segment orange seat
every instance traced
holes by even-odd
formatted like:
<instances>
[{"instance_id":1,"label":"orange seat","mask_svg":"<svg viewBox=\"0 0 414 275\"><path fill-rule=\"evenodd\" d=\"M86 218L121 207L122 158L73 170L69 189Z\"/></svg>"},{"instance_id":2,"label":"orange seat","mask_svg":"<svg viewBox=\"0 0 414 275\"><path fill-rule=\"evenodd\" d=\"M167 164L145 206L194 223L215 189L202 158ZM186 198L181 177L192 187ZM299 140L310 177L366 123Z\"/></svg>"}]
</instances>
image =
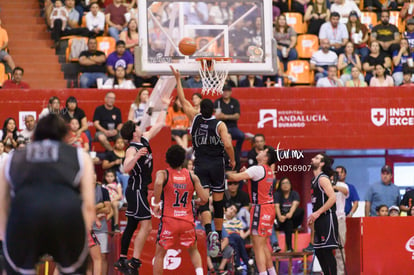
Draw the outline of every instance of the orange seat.
<instances>
[{"instance_id":1,"label":"orange seat","mask_svg":"<svg viewBox=\"0 0 414 275\"><path fill-rule=\"evenodd\" d=\"M363 24L369 29L376 25L378 20L377 19L377 14L374 12L362 12L361 15L361 23Z\"/></svg>"},{"instance_id":2,"label":"orange seat","mask_svg":"<svg viewBox=\"0 0 414 275\"><path fill-rule=\"evenodd\" d=\"M86 15L83 15L82 18L81 26L79 27L87 27L86 20Z\"/></svg>"},{"instance_id":3,"label":"orange seat","mask_svg":"<svg viewBox=\"0 0 414 275\"><path fill-rule=\"evenodd\" d=\"M79 58L79 56L77 57L71 57L71 52L72 44L75 39L84 39L86 46L88 42L88 38L86 37L71 37L73 38L69 38L68 43L68 47L66 49L66 62L78 62ZM84 49L87 50L87 49L88 48Z\"/></svg>"},{"instance_id":4,"label":"orange seat","mask_svg":"<svg viewBox=\"0 0 414 275\"><path fill-rule=\"evenodd\" d=\"M295 77L295 81L291 84L306 84L310 85L313 84L314 80L314 76L313 71L310 70L310 66L309 61L303 60L294 60L288 62L288 67L286 73L289 76Z\"/></svg>"},{"instance_id":5,"label":"orange seat","mask_svg":"<svg viewBox=\"0 0 414 275\"><path fill-rule=\"evenodd\" d=\"M8 75L6 73L5 66L4 64L0 62L0 86L1 88L5 80L6 81L8 79Z\"/></svg>"},{"instance_id":6,"label":"orange seat","mask_svg":"<svg viewBox=\"0 0 414 275\"><path fill-rule=\"evenodd\" d=\"M103 36L101 37L97 37L97 50L104 52L106 56L115 51L116 47L116 42L114 38L113 37Z\"/></svg>"},{"instance_id":7,"label":"orange seat","mask_svg":"<svg viewBox=\"0 0 414 275\"><path fill-rule=\"evenodd\" d=\"M302 35L298 35L296 49L298 53L298 57L301 58L306 58L310 59L313 53L317 51L319 48L319 43L318 36L311 34L300 34Z\"/></svg>"},{"instance_id":8,"label":"orange seat","mask_svg":"<svg viewBox=\"0 0 414 275\"><path fill-rule=\"evenodd\" d=\"M301 13L293 12L287 12L283 14L287 17L286 18L287 24L293 28L298 34L306 33L307 31L307 25L304 23L302 14Z\"/></svg>"},{"instance_id":9,"label":"orange seat","mask_svg":"<svg viewBox=\"0 0 414 275\"><path fill-rule=\"evenodd\" d=\"M398 11L390 11L390 16L389 23L393 24L398 28L400 32L404 32L405 30L405 21L400 18L400 12Z\"/></svg>"}]
</instances>

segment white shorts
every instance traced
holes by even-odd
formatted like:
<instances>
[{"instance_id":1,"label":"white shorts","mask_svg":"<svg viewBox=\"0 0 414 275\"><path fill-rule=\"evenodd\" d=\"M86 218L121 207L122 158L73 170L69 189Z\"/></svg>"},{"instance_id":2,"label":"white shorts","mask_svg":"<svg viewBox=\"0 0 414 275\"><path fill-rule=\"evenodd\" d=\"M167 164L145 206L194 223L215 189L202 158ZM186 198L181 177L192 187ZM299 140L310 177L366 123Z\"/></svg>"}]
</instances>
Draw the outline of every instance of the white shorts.
<instances>
[{"instance_id":1,"label":"white shorts","mask_svg":"<svg viewBox=\"0 0 414 275\"><path fill-rule=\"evenodd\" d=\"M100 244L100 247L101 253L109 253L109 243L108 239L109 239L108 233L95 233L96 236Z\"/></svg>"}]
</instances>

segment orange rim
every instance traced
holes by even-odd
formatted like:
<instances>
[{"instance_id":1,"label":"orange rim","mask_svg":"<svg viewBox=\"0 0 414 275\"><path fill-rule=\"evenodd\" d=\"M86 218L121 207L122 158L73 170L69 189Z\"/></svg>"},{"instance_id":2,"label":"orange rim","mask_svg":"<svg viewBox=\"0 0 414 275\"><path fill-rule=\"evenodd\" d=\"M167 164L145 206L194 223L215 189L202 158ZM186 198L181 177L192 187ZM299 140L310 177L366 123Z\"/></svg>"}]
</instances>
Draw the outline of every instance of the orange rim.
<instances>
[{"instance_id":1,"label":"orange rim","mask_svg":"<svg viewBox=\"0 0 414 275\"><path fill-rule=\"evenodd\" d=\"M230 57L200 57L195 59L196 61L200 62L202 70L203 68L204 70L204 64L207 64L207 68L210 72L212 69L212 62L213 60L220 61L230 61L233 59ZM203 62L204 60L206 61L205 63Z\"/></svg>"}]
</instances>

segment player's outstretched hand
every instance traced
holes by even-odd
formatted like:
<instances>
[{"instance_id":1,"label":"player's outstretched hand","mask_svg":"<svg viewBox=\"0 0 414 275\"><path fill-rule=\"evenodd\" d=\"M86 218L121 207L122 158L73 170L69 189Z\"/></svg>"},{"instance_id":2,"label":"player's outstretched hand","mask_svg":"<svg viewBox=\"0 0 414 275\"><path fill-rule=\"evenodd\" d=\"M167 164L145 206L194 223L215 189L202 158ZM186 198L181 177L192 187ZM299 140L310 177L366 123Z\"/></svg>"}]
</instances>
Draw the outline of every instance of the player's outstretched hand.
<instances>
[{"instance_id":1,"label":"player's outstretched hand","mask_svg":"<svg viewBox=\"0 0 414 275\"><path fill-rule=\"evenodd\" d=\"M171 95L165 94L164 94L161 99L162 103L163 103L163 107L166 108L169 106L173 98L174 97L169 96Z\"/></svg>"},{"instance_id":2,"label":"player's outstretched hand","mask_svg":"<svg viewBox=\"0 0 414 275\"><path fill-rule=\"evenodd\" d=\"M170 67L173 74L177 80L181 78L181 75L178 69L175 69L171 64Z\"/></svg>"}]
</instances>

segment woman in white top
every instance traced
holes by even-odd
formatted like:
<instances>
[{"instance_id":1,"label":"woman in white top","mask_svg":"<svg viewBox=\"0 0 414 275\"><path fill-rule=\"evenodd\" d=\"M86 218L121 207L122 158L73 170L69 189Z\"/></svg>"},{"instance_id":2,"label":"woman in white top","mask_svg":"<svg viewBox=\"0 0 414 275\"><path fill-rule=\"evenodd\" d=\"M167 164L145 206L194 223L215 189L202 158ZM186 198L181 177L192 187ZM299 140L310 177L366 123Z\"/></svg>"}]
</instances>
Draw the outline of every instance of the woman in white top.
<instances>
[{"instance_id":1,"label":"woman in white top","mask_svg":"<svg viewBox=\"0 0 414 275\"><path fill-rule=\"evenodd\" d=\"M47 107L43 109L39 115L39 119L46 116L51 113L58 114L59 114L60 110L60 101L58 97L54 96L53 96L49 98L48 105Z\"/></svg>"},{"instance_id":2,"label":"woman in white top","mask_svg":"<svg viewBox=\"0 0 414 275\"><path fill-rule=\"evenodd\" d=\"M146 108L149 97L149 90L145 88L141 88L135 100L131 105L128 116L128 120L131 120L135 122L135 123L141 120L144 115L145 110Z\"/></svg>"},{"instance_id":3,"label":"woman in white top","mask_svg":"<svg viewBox=\"0 0 414 275\"><path fill-rule=\"evenodd\" d=\"M115 76L114 78L110 78L106 80L102 88L107 89L135 89L135 85L132 81L125 78L126 74L126 69L122 66L118 66L115 71Z\"/></svg>"}]
</instances>

